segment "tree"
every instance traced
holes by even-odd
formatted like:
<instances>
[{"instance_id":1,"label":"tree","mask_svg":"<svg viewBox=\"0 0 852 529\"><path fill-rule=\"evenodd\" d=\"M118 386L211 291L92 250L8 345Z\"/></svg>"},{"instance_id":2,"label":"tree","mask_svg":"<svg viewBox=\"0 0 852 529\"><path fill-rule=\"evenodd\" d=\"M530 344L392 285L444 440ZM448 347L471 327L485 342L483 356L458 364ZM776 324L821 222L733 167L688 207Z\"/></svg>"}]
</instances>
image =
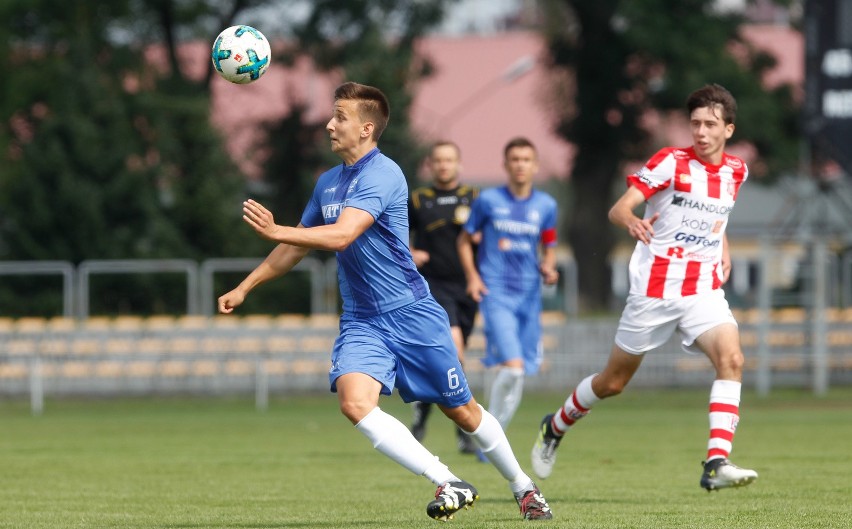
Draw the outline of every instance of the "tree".
<instances>
[{"instance_id":1,"label":"tree","mask_svg":"<svg viewBox=\"0 0 852 529\"><path fill-rule=\"evenodd\" d=\"M341 78L375 86L381 89L388 97L392 114L390 123L381 140L381 149L398 162L409 180L413 179L425 153L425 148L412 132L409 116L414 90L418 81L431 73L432 66L428 58L417 54L415 42L442 21L447 7L453 0L434 0L426 3L421 0L316 0L310 15L303 24L295 29L300 49L309 54L322 69L341 72Z\"/></svg>"},{"instance_id":2,"label":"tree","mask_svg":"<svg viewBox=\"0 0 852 529\"><path fill-rule=\"evenodd\" d=\"M416 56L414 42L441 21L447 0L428 3L406 0L319 0L311 4L311 10L302 22L294 24L292 29L295 39L289 46L276 48L277 62L292 63L302 54L310 57L319 69L337 77L341 81L350 80L379 87L388 97L392 114L390 124L381 137L381 149L399 163L407 177L412 180L425 153L425 148L412 132L409 117L413 89L419 80L431 72L428 58ZM326 122L310 123L304 117L306 109L297 101L293 101L290 114L266 123L266 136L259 148L271 154L264 160L262 193L266 193L268 204L276 214L279 223L297 224L305 202L309 197L318 171L341 162L327 147ZM329 100L329 118L333 103Z\"/></svg>"},{"instance_id":3,"label":"tree","mask_svg":"<svg viewBox=\"0 0 852 529\"><path fill-rule=\"evenodd\" d=\"M8 155L0 181L0 260L50 259L77 262L87 259L185 257L199 260L211 256L257 256L268 248L259 238L238 236L243 230L239 206L246 193L246 179L226 154L221 135L209 121L211 64L201 78L186 75L179 47L190 39L210 37L239 18L244 23L249 9L279 7L283 4L269 0L118 0L107 2L76 0L6 0L0 8L6 27L0 39L5 48L16 51L0 56L0 66L13 73L0 87L0 148ZM412 178L424 152L409 129L408 113L414 84L429 71L428 61L416 59L413 43L443 17L443 6L451 0L319 0L309 4L311 13L298 28L292 53L307 53L327 71L382 88L389 97L394 116L382 139L382 146ZM291 114L268 124L267 186L274 194L273 206L294 221L309 195L316 171L335 162L325 148L324 123L304 123L303 110L296 106ZM159 52L162 59L152 61L149 54Z\"/></svg>"},{"instance_id":4,"label":"tree","mask_svg":"<svg viewBox=\"0 0 852 529\"><path fill-rule=\"evenodd\" d=\"M176 41L167 36L179 33L182 26L211 12L199 2L188 5L172 0L152 2L117 1L104 3L58 0L16 1L3 3L3 48L16 52L3 54L0 65L15 75L5 76L0 110L0 144L6 157L0 183L0 258L7 260L67 260L183 257L199 259L211 256L243 255L260 242L245 243L232 235L241 222L238 205L243 197L244 179L224 151L221 137L210 124L208 88L205 79L188 79L176 61ZM160 43L166 51L171 68L157 68L144 54Z\"/></svg>"},{"instance_id":5,"label":"tree","mask_svg":"<svg viewBox=\"0 0 852 529\"><path fill-rule=\"evenodd\" d=\"M562 81L555 87L558 134L578 147L571 178L575 200L569 209L566 232L578 263L581 304L588 310L607 309L611 290L608 258L618 239L606 216L613 199L613 183L624 178L626 162L645 161L658 146L654 135L641 124L651 110L682 111L688 92L713 81L727 87L737 97L740 109L734 141L749 141L758 151L761 163L752 165L753 178L769 177L794 167L798 129L796 109L789 85L769 90L761 84L761 74L776 64L773 58L752 48L740 35L741 16L715 11L713 0L628 0L540 0L552 69Z\"/></svg>"}]
</instances>

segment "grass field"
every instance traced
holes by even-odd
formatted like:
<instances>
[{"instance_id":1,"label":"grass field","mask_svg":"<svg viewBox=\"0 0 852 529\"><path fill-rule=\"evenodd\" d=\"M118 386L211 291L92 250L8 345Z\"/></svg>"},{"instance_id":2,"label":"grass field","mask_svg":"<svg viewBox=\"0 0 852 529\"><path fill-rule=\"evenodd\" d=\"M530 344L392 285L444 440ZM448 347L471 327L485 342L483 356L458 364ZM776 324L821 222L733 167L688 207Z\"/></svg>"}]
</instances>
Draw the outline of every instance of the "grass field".
<instances>
[{"instance_id":1,"label":"grass field","mask_svg":"<svg viewBox=\"0 0 852 529\"><path fill-rule=\"evenodd\" d=\"M434 528L441 524L425 516L425 506L434 493L434 485L383 458L338 412L335 395L273 399L267 412L256 412L250 399L165 399L48 401L44 416L31 417L27 402L0 401L0 528ZM806 392L779 392L765 400L746 393L732 460L759 471L760 479L750 487L708 494L698 486L707 432L706 391L634 391L602 403L564 440L554 475L540 484L556 516L545 526L571 528L852 528L852 387L817 398ZM507 486L493 467L456 452L450 422L434 415L425 443L460 476L478 486L482 498L472 510L460 512L448 527L499 528L524 526ZM528 394L508 433L523 467L529 472L529 452L540 416L560 405L564 395ZM395 397L382 399L382 408L409 423L410 409Z\"/></svg>"}]
</instances>

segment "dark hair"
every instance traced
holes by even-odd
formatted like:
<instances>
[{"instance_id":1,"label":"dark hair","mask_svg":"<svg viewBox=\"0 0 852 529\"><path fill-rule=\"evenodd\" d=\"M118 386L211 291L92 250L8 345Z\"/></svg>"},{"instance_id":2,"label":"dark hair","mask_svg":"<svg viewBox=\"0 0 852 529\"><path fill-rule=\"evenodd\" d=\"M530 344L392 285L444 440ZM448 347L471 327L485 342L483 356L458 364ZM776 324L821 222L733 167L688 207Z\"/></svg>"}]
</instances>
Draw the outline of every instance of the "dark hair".
<instances>
[{"instance_id":1,"label":"dark hair","mask_svg":"<svg viewBox=\"0 0 852 529\"><path fill-rule=\"evenodd\" d=\"M735 99L729 91L720 85L716 84L709 84L692 92L687 99L687 108L690 115L696 108L712 108L721 107L722 111L722 119L727 124L731 124L735 123L737 110L737 104Z\"/></svg>"},{"instance_id":2,"label":"dark hair","mask_svg":"<svg viewBox=\"0 0 852 529\"><path fill-rule=\"evenodd\" d=\"M527 147L532 148L537 156L537 150L533 143L525 137L515 137L506 144L504 148L504 159L508 157L508 152L512 149L518 147Z\"/></svg>"},{"instance_id":3,"label":"dark hair","mask_svg":"<svg viewBox=\"0 0 852 529\"><path fill-rule=\"evenodd\" d=\"M431 157L435 150L439 147L448 146L453 148L456 152L458 157L461 158L461 152L459 146L455 142L448 140L438 140L431 145L429 152Z\"/></svg>"},{"instance_id":4,"label":"dark hair","mask_svg":"<svg viewBox=\"0 0 852 529\"><path fill-rule=\"evenodd\" d=\"M334 100L353 100L358 102L359 116L362 121L371 121L374 125L373 138L377 142L388 123L390 111L388 100L384 93L379 89L374 87L353 82L347 82L337 87L334 93Z\"/></svg>"}]
</instances>

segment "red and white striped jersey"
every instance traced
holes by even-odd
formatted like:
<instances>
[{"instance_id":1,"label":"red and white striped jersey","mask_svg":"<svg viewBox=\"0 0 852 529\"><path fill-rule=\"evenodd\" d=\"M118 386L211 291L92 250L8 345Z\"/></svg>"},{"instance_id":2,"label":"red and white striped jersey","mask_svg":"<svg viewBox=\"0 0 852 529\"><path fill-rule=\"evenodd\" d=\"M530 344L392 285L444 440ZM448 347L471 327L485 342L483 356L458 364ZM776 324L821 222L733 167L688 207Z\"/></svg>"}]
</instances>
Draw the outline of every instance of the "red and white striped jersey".
<instances>
[{"instance_id":1,"label":"red and white striped jersey","mask_svg":"<svg viewBox=\"0 0 852 529\"><path fill-rule=\"evenodd\" d=\"M721 267L723 236L740 187L748 177L748 170L744 160L725 153L721 165L706 164L697 157L692 147L686 148L667 147L657 152L641 170L627 177L627 184L640 190L646 198L645 218L661 213L654 225L655 235L648 246L638 241L629 263L630 293L659 298L672 299L711 291L720 287L722 274Z\"/></svg>"}]
</instances>

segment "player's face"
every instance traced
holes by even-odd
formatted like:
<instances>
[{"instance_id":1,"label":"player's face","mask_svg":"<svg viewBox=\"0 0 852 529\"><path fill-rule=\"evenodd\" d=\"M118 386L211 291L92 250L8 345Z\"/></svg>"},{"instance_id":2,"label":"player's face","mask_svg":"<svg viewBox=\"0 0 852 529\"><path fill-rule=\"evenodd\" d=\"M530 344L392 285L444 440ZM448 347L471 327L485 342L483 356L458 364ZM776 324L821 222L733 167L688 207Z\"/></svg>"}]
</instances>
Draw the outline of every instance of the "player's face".
<instances>
[{"instance_id":1,"label":"player's face","mask_svg":"<svg viewBox=\"0 0 852 529\"><path fill-rule=\"evenodd\" d=\"M349 155L357 152L363 138L368 136L369 132L359 114L358 102L354 100L336 100L334 106L333 116L326 126L331 140L331 149L348 163Z\"/></svg>"},{"instance_id":2,"label":"player's face","mask_svg":"<svg viewBox=\"0 0 852 529\"><path fill-rule=\"evenodd\" d=\"M506 154L504 165L509 177L509 183L520 186L531 184L534 176L538 170L538 162L536 152L532 147L524 146L512 147Z\"/></svg>"},{"instance_id":3,"label":"player's face","mask_svg":"<svg viewBox=\"0 0 852 529\"><path fill-rule=\"evenodd\" d=\"M459 165L459 155L455 147L451 145L441 145L434 148L429 159L429 166L432 173L435 184L445 187L455 184L458 179Z\"/></svg>"},{"instance_id":4,"label":"player's face","mask_svg":"<svg viewBox=\"0 0 852 529\"><path fill-rule=\"evenodd\" d=\"M722 118L723 111L720 105L715 107L703 107L695 109L690 116L690 128L692 133L694 149L699 158L706 162L716 165L721 164L722 156L726 142L732 135L734 130L734 124L726 124Z\"/></svg>"}]
</instances>

